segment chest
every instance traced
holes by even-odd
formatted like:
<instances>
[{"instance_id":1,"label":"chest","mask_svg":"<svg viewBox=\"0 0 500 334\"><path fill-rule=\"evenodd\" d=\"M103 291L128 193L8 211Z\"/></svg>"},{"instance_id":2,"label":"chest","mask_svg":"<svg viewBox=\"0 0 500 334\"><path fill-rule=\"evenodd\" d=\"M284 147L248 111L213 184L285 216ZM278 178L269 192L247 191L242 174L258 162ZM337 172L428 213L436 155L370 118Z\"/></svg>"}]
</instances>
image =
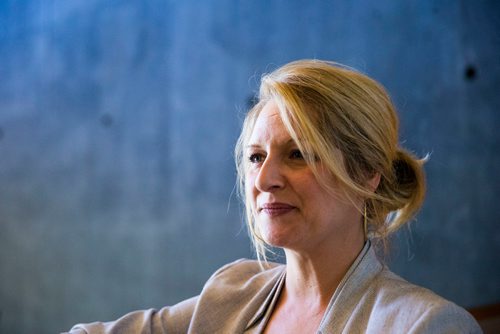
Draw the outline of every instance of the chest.
<instances>
[{"instance_id":1,"label":"chest","mask_svg":"<svg viewBox=\"0 0 500 334\"><path fill-rule=\"evenodd\" d=\"M294 312L287 312L278 308L271 316L264 329L263 334L295 333L317 333L323 314L322 312L314 314L306 311L302 312L298 310Z\"/></svg>"}]
</instances>

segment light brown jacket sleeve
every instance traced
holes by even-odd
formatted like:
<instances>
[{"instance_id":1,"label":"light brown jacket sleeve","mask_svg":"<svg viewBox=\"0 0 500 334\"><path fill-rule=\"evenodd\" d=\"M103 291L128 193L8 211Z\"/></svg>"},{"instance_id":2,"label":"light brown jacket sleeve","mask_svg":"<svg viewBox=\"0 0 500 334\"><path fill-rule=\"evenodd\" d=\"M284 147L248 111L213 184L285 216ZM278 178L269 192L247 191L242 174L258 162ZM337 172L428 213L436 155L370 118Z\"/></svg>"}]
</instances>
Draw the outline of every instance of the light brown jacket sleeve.
<instances>
[{"instance_id":1,"label":"light brown jacket sleeve","mask_svg":"<svg viewBox=\"0 0 500 334\"><path fill-rule=\"evenodd\" d=\"M155 333L162 334L168 334L187 333L192 316L198 297L194 297L170 307L165 307L159 310L152 309L132 312L127 314L115 321L111 322L96 322L84 325L82 324L76 325L70 330L69 334L108 334L131 333L151 334Z\"/></svg>"}]
</instances>

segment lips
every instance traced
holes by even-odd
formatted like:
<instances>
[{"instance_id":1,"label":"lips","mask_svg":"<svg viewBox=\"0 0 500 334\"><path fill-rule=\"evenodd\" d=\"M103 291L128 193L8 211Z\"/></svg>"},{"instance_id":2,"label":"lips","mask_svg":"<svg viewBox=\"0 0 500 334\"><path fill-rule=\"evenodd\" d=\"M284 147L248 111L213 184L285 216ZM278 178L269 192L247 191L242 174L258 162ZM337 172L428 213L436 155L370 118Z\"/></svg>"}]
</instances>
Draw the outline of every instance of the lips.
<instances>
[{"instance_id":1,"label":"lips","mask_svg":"<svg viewBox=\"0 0 500 334\"><path fill-rule=\"evenodd\" d=\"M271 217L275 217L278 216L283 215L295 209L295 207L285 203L273 202L275 203L267 203L263 204L260 208L260 211L266 214Z\"/></svg>"}]
</instances>

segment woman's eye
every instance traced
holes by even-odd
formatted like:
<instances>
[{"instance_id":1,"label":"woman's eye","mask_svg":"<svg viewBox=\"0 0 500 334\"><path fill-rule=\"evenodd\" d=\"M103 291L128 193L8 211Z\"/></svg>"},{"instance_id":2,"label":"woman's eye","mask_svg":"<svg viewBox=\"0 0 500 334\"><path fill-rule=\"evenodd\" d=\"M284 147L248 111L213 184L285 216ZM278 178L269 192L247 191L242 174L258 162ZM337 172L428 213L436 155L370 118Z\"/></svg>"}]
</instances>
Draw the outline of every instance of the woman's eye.
<instances>
[{"instance_id":1,"label":"woman's eye","mask_svg":"<svg viewBox=\"0 0 500 334\"><path fill-rule=\"evenodd\" d=\"M251 163L259 163L263 161L263 158L262 154L256 153L252 154L251 154L248 159Z\"/></svg>"},{"instance_id":2,"label":"woman's eye","mask_svg":"<svg viewBox=\"0 0 500 334\"><path fill-rule=\"evenodd\" d=\"M292 150L292 152L290 154L290 158L293 159L304 159L304 158L300 150Z\"/></svg>"}]
</instances>

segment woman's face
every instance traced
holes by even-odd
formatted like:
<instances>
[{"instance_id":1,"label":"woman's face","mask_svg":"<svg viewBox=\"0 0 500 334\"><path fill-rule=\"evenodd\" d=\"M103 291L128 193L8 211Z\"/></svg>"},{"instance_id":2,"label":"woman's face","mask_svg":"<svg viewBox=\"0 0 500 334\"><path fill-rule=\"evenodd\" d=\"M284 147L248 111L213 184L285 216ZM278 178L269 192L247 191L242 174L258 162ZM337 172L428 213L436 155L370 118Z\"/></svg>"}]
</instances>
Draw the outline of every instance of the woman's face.
<instances>
[{"instance_id":1,"label":"woman's face","mask_svg":"<svg viewBox=\"0 0 500 334\"><path fill-rule=\"evenodd\" d=\"M344 196L342 191L332 194L323 188L304 159L298 147L291 137L281 119L277 105L271 100L264 107L257 119L245 152L245 159L248 159L245 180L247 200L251 206L256 225L265 241L270 245L298 251L313 250L321 245L339 241L344 242L349 238L363 233L360 213L350 201ZM335 187L335 180L321 167L321 162L317 162L319 172Z\"/></svg>"}]
</instances>

